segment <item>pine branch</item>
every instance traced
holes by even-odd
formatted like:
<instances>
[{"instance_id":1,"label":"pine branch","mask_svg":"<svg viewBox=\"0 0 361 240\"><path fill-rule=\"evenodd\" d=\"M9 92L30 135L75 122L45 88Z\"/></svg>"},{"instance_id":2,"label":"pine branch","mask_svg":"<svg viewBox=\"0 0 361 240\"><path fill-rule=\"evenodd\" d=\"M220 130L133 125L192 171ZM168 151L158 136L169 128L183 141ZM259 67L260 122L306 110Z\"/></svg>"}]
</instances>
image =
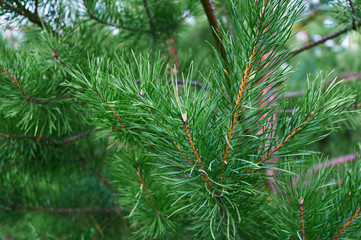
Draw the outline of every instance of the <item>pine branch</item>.
<instances>
[{"instance_id":1,"label":"pine branch","mask_svg":"<svg viewBox=\"0 0 361 240\"><path fill-rule=\"evenodd\" d=\"M80 139L96 131L98 131L101 129L97 129L95 130L88 130L75 135L64 139L57 139L41 135L37 136L19 135L13 135L2 133L0 131L0 136L4 137L8 140L15 139L23 140L25 139L29 139L37 141L43 140L44 141L51 144L52 145L64 144L72 142Z\"/></svg>"},{"instance_id":2,"label":"pine branch","mask_svg":"<svg viewBox=\"0 0 361 240\"><path fill-rule=\"evenodd\" d=\"M357 12L354 5L352 0L348 0L349 4L353 14L353 19L352 23L353 29L356 29L357 27L356 22Z\"/></svg>"},{"instance_id":3,"label":"pine branch","mask_svg":"<svg viewBox=\"0 0 361 240\"><path fill-rule=\"evenodd\" d=\"M174 140L174 143L178 150L184 155L185 159L183 160L187 160L191 165L192 167L194 164L189 158L184 151L183 152L181 148Z\"/></svg>"},{"instance_id":4,"label":"pine branch","mask_svg":"<svg viewBox=\"0 0 361 240\"><path fill-rule=\"evenodd\" d=\"M258 163L261 163L267 160L268 159L278 150L285 144L295 135L306 126L306 125L310 120L314 113L312 111L311 113L304 123L299 127L291 132L283 141L276 146L264 157L258 160ZM249 172L253 171L250 169L245 172L245 174L251 173Z\"/></svg>"},{"instance_id":5,"label":"pine branch","mask_svg":"<svg viewBox=\"0 0 361 240\"><path fill-rule=\"evenodd\" d=\"M299 201L299 205L300 211L299 209L300 215L300 224L302 235L302 239L305 240L306 238L305 229L304 212L304 199L302 198L301 197Z\"/></svg>"},{"instance_id":6,"label":"pine branch","mask_svg":"<svg viewBox=\"0 0 361 240\"><path fill-rule=\"evenodd\" d=\"M3 6L17 14L17 15L22 16L28 19L28 20L42 28L43 28L43 26L47 29L48 29L48 25L41 19L37 13L38 9L38 4L36 4L35 11L34 13L33 13L26 9L26 7L19 3L21 2L17 1L12 1L19 5L16 7L6 1L2 0L0 0L0 5L4 5Z\"/></svg>"},{"instance_id":7,"label":"pine branch","mask_svg":"<svg viewBox=\"0 0 361 240\"><path fill-rule=\"evenodd\" d=\"M94 208L90 207L76 208L47 208L40 206L37 207L20 205L13 205L10 207L0 207L5 210L10 211L18 210L31 211L45 212L54 213L65 213L67 214L84 213L100 212L105 213L121 213L127 215L128 213L129 212L125 210L120 208Z\"/></svg>"},{"instance_id":8,"label":"pine branch","mask_svg":"<svg viewBox=\"0 0 361 240\"><path fill-rule=\"evenodd\" d=\"M361 72L355 72L357 73L352 73L344 74L338 77L337 78L335 81L341 81L343 80L348 82L352 82L356 80L361 78ZM296 91L292 92L286 92L284 96L286 98L292 98L301 96L305 93L302 91ZM333 80L329 80L331 81L326 82L325 87L324 89L333 82Z\"/></svg>"},{"instance_id":9,"label":"pine branch","mask_svg":"<svg viewBox=\"0 0 361 240\"><path fill-rule=\"evenodd\" d=\"M343 226L335 236L333 239L335 240L342 235L342 234L351 223L355 220L358 215L359 217L360 207L358 207L355 212L354 214Z\"/></svg>"},{"instance_id":10,"label":"pine branch","mask_svg":"<svg viewBox=\"0 0 361 240\"><path fill-rule=\"evenodd\" d=\"M206 183L209 188L212 188L212 185L210 180L207 174L207 172L202 162L201 158L198 153L193 142L192 137L190 132L186 113L182 115L182 120L184 124L184 130L186 134L187 138L187 139L198 164L200 166L202 173L202 177L203 179Z\"/></svg>"},{"instance_id":11,"label":"pine branch","mask_svg":"<svg viewBox=\"0 0 361 240\"><path fill-rule=\"evenodd\" d=\"M298 49L288 54L285 58L286 59L287 59L296 55L304 51L314 47L327 41L328 40L335 38L341 35L342 34L347 32L351 30L356 30L361 24L361 22L357 22L359 23L355 24L356 26L351 25L343 28L320 39L320 40L309 43Z\"/></svg>"},{"instance_id":12,"label":"pine branch","mask_svg":"<svg viewBox=\"0 0 361 240\"><path fill-rule=\"evenodd\" d=\"M220 26L214 11L214 7L211 0L201 0L204 10L207 16L208 21L214 37L218 47L220 48L220 52L225 65L225 69L227 73L229 72L227 54L224 46L222 42L223 38L221 34ZM226 79L228 80L228 84L230 87L230 83L228 77L226 73Z\"/></svg>"},{"instance_id":13,"label":"pine branch","mask_svg":"<svg viewBox=\"0 0 361 240\"><path fill-rule=\"evenodd\" d=\"M228 163L228 158L230 147L230 143L232 139L234 133L234 129L236 125L238 114L242 113L243 109L243 106L241 106L241 102L246 85L252 71L252 66L255 54L256 54L257 48L257 43L260 37L259 34L259 30L258 28L256 35L255 43L256 43L250 56L248 60L248 62L244 71L242 79L239 88L235 104L235 112L233 116L232 120L230 124L229 131L227 135L227 145L225 149L225 153L223 155L223 161L222 166L223 166ZM263 26L264 22L261 23L260 30ZM241 108L239 112L239 110L240 106ZM223 174L224 170L222 170Z\"/></svg>"},{"instance_id":14,"label":"pine branch","mask_svg":"<svg viewBox=\"0 0 361 240\"><path fill-rule=\"evenodd\" d=\"M65 95L67 96L57 97L52 99L42 100L33 97L29 97L24 89L21 85L19 81L17 80L13 74L9 73L6 69L1 66L0 65L0 70L10 77L13 83L15 83L19 90L25 98L26 101L29 102L37 104L41 104L46 105L56 101L72 98L73 96L70 94Z\"/></svg>"},{"instance_id":15,"label":"pine branch","mask_svg":"<svg viewBox=\"0 0 361 240\"><path fill-rule=\"evenodd\" d=\"M147 197L155 209L156 207L156 206L151 198L147 188L143 179L140 173L140 169L138 166L137 170L137 174L139 179L141 183L141 187L143 188L145 192Z\"/></svg>"},{"instance_id":16,"label":"pine branch","mask_svg":"<svg viewBox=\"0 0 361 240\"><path fill-rule=\"evenodd\" d=\"M92 19L100 23L105 25L114 27L119 29L123 29L128 31L146 33L150 33L153 31L150 29L136 28L132 28L128 26L124 25L117 24L108 22L103 20L98 17L92 12L91 11L89 7L85 2L85 0L83 0L83 3L86 9L88 16ZM189 13L187 14L175 21L169 24L162 27L157 28L159 29L154 29L154 32L157 32L166 31L177 25L183 21L183 20L192 15L192 13Z\"/></svg>"},{"instance_id":17,"label":"pine branch","mask_svg":"<svg viewBox=\"0 0 361 240\"><path fill-rule=\"evenodd\" d=\"M30 98L29 97L26 93L24 89L22 87L17 79L10 73L4 68L1 66L0 65L0 70L10 77L12 79L13 83L15 83L19 89L20 91L24 96L27 102L28 101L29 101Z\"/></svg>"},{"instance_id":18,"label":"pine branch","mask_svg":"<svg viewBox=\"0 0 361 240\"><path fill-rule=\"evenodd\" d=\"M155 26L153 18L151 14L149 5L147 1L148 0L143 0L143 4L145 8L146 12L149 22L150 30L150 32L151 36L152 34L153 41L153 45L155 45L157 40L156 37L156 26Z\"/></svg>"}]
</instances>

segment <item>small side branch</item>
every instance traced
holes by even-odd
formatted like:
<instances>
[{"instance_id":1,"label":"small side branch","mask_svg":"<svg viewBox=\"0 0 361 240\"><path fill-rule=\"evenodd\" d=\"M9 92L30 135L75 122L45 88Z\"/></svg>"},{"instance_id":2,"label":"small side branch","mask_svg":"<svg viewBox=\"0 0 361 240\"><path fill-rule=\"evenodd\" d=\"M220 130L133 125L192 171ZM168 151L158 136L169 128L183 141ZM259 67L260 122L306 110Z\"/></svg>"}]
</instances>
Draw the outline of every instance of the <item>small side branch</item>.
<instances>
[{"instance_id":1,"label":"small side branch","mask_svg":"<svg viewBox=\"0 0 361 240\"><path fill-rule=\"evenodd\" d=\"M234 129L236 124L237 118L239 113L241 113L243 109L243 105L240 110L239 112L240 105L245 88L247 80L248 80L251 72L253 60L256 51L256 47L255 47L250 57L249 56L249 61L245 69L239 89L235 105L235 110L236 108L234 115L230 124L229 131L227 135L227 145L225 149L225 153L223 155L223 161L222 166L223 166L228 163L228 158L230 147L230 142L232 139L234 133Z\"/></svg>"},{"instance_id":2,"label":"small side branch","mask_svg":"<svg viewBox=\"0 0 361 240\"><path fill-rule=\"evenodd\" d=\"M37 25L42 28L43 28L44 25L47 30L48 28L48 27L46 23L42 21L42 20L38 15L38 1L35 2L35 11L34 13L29 11L24 5L22 5L18 2L16 3L20 6L15 7L15 6L11 4L6 1L2 0L0 0L0 6L2 5L11 11L20 16L22 16L26 18L31 22Z\"/></svg>"},{"instance_id":3,"label":"small side branch","mask_svg":"<svg viewBox=\"0 0 361 240\"><path fill-rule=\"evenodd\" d=\"M212 30L213 35L217 44L217 45L220 49L221 56L225 64L226 71L229 72L228 65L227 55L226 51L222 42L223 40L221 33L220 26L214 11L214 7L211 0L201 0L203 7L208 19L209 24ZM226 77L229 82L227 75L226 76ZM230 82L227 83L230 85Z\"/></svg>"},{"instance_id":4,"label":"small side branch","mask_svg":"<svg viewBox=\"0 0 361 240\"><path fill-rule=\"evenodd\" d=\"M306 126L306 125L310 120L314 113L315 112L311 112L311 113L304 123L299 127L291 132L285 139L276 146L264 157L258 160L258 163L261 163L267 160L268 159L278 150L285 144L295 135ZM253 171L250 169L245 172L245 174L251 173L249 172Z\"/></svg>"},{"instance_id":5,"label":"small side branch","mask_svg":"<svg viewBox=\"0 0 361 240\"><path fill-rule=\"evenodd\" d=\"M147 0L143 0L143 4L145 8L147 16L149 21L150 33L152 36L153 40L153 44L156 44L157 39L156 38L156 26L155 26L153 18L151 14L149 5Z\"/></svg>"},{"instance_id":6,"label":"small side branch","mask_svg":"<svg viewBox=\"0 0 361 240\"><path fill-rule=\"evenodd\" d=\"M335 38L341 35L342 34L347 32L351 30L354 30L361 25L361 22L359 22L355 24L341 29L329 35L324 37L317 41L312 42L305 45L299 49L292 52L288 54L285 58L287 59L296 55L304 51L314 47L327 41L328 40Z\"/></svg>"},{"instance_id":7,"label":"small side branch","mask_svg":"<svg viewBox=\"0 0 361 240\"><path fill-rule=\"evenodd\" d=\"M300 211L299 209L300 217L300 224L302 235L302 239L305 240L306 238L305 229L304 212L304 199L302 198L300 198L299 203L299 207Z\"/></svg>"},{"instance_id":8,"label":"small side branch","mask_svg":"<svg viewBox=\"0 0 361 240\"><path fill-rule=\"evenodd\" d=\"M182 119L184 126L184 130L186 134L187 138L187 139L198 164L200 167L202 171L202 177L203 179L206 183L208 187L212 187L211 181L206 173L206 170L203 163L202 162L201 158L198 153L193 142L189 127L186 114L184 114L182 115Z\"/></svg>"},{"instance_id":9,"label":"small side branch","mask_svg":"<svg viewBox=\"0 0 361 240\"><path fill-rule=\"evenodd\" d=\"M15 139L29 139L37 141L44 140L44 141L53 145L70 143L71 142L78 140L86 136L91 134L93 132L98 130L88 130L83 132L82 132L73 136L63 139L57 139L49 137L46 137L42 135L37 136L17 135L13 135L2 133L0 131L0 136L4 137L8 140Z\"/></svg>"},{"instance_id":10,"label":"small side branch","mask_svg":"<svg viewBox=\"0 0 361 240\"><path fill-rule=\"evenodd\" d=\"M352 26L353 24L353 29L356 29L357 27L356 22L357 12L352 0L348 0L349 4L353 14L353 19Z\"/></svg>"},{"instance_id":11,"label":"small side branch","mask_svg":"<svg viewBox=\"0 0 361 240\"><path fill-rule=\"evenodd\" d=\"M140 169L138 166L137 170L137 174L139 179L141 183L141 185L145 192L147 197L155 209L156 207L156 206L151 198L148 190L142 177L140 173Z\"/></svg>"},{"instance_id":12,"label":"small side branch","mask_svg":"<svg viewBox=\"0 0 361 240\"><path fill-rule=\"evenodd\" d=\"M92 12L91 11L87 4L86 4L84 0L83 3L86 9L88 16L99 23L109 26L111 26L119 29L123 29L128 31L146 33L151 33L151 30L149 29L137 28L132 28L128 26L124 25L117 24L108 22L103 20L98 17ZM155 30L155 32L166 31L175 26L191 15L191 13L190 13L188 14L187 14L175 21L165 26L159 28Z\"/></svg>"},{"instance_id":13,"label":"small side branch","mask_svg":"<svg viewBox=\"0 0 361 240\"><path fill-rule=\"evenodd\" d=\"M4 68L1 66L0 65L0 70L7 75L12 79L13 83L15 83L20 91L24 96L27 102L30 98L29 97L26 93L24 89L22 87L19 82L15 77L15 76L10 73Z\"/></svg>"},{"instance_id":14,"label":"small side branch","mask_svg":"<svg viewBox=\"0 0 361 240\"><path fill-rule=\"evenodd\" d=\"M2 72L10 77L13 83L15 83L19 90L25 98L26 101L29 102L37 104L42 104L44 105L49 104L56 101L72 98L73 96L74 95L68 94L66 95L61 97L57 97L52 99L43 100L32 97L29 97L24 89L21 85L20 83L14 75L7 71L4 67L0 66L0 69Z\"/></svg>"},{"instance_id":15,"label":"small side branch","mask_svg":"<svg viewBox=\"0 0 361 240\"><path fill-rule=\"evenodd\" d=\"M360 208L361 207L357 208L355 213L354 214L343 226L335 236L333 239L335 240L342 235L342 234L347 228L356 218L358 215L359 217Z\"/></svg>"}]
</instances>

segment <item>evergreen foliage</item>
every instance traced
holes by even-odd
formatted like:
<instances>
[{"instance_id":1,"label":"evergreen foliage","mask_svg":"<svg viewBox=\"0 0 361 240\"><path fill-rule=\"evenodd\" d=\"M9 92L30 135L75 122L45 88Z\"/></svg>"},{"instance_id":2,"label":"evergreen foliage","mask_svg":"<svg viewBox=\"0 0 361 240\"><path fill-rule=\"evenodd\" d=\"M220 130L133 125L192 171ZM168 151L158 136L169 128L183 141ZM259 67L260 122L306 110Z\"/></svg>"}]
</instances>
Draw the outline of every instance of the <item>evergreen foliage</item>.
<instances>
[{"instance_id":1,"label":"evergreen foliage","mask_svg":"<svg viewBox=\"0 0 361 240\"><path fill-rule=\"evenodd\" d=\"M332 137L343 138L343 133L359 127L359 84L355 81L344 81L332 78L340 72L302 75L305 83L302 92L290 97L289 89L294 88L295 69L293 65L305 51L344 34L357 31L360 24L361 1L322 1L316 6L297 0L231 0L218 3L206 0L158 1L153 0L103 1L0 1L0 13L8 28L17 28L17 41L0 38L0 238L6 239L360 239L361 167L358 158L357 139L346 147L354 153L346 158L332 159L322 145L325 141L332 147ZM308 19L306 12L318 7L332 18L338 27L337 32L298 48L294 44L295 27ZM186 23L191 18L196 24Z\"/></svg>"}]
</instances>

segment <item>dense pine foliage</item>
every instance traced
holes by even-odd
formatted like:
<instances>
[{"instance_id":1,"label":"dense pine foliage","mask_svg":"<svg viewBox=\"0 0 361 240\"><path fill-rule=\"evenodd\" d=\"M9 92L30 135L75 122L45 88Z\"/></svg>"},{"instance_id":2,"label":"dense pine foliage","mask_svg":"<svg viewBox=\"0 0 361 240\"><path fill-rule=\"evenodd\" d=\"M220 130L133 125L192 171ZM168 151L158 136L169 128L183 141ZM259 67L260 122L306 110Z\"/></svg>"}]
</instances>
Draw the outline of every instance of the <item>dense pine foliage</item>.
<instances>
[{"instance_id":1,"label":"dense pine foliage","mask_svg":"<svg viewBox=\"0 0 361 240\"><path fill-rule=\"evenodd\" d=\"M222 1L200 0L156 0L12 1L0 0L0 18L2 33L0 37L0 239L360 239L361 179L361 165L359 161L360 123L359 110L361 54L358 28L361 24L361 0L306 1L294 0L228 0Z\"/></svg>"}]
</instances>

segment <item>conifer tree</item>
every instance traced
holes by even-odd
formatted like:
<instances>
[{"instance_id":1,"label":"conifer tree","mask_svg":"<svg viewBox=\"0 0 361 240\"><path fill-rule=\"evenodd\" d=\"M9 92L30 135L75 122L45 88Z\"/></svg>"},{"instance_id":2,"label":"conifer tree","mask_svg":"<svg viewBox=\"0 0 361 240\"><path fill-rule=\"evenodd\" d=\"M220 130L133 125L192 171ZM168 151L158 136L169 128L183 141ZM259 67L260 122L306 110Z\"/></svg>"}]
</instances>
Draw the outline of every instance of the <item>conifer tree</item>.
<instances>
[{"instance_id":1,"label":"conifer tree","mask_svg":"<svg viewBox=\"0 0 361 240\"><path fill-rule=\"evenodd\" d=\"M302 92L289 92L294 84L299 56L322 46L326 42L349 33L357 34L361 21L361 1L321 1L315 5L298 0L233 0L216 2L209 0L158 1L154 0L12 1L0 0L0 13L6 29L11 29L12 37L6 39L5 30L0 43L0 238L6 239L360 239L361 167L358 158L357 139L347 146L352 154L332 160L323 145L332 144L328 135L343 140L346 133L359 127L359 85L356 80L361 74L350 74L334 79L332 73L302 74L305 83ZM330 17L337 28L335 32L298 47L294 37L319 11ZM316 69L322 63L315 60Z\"/></svg>"}]
</instances>

